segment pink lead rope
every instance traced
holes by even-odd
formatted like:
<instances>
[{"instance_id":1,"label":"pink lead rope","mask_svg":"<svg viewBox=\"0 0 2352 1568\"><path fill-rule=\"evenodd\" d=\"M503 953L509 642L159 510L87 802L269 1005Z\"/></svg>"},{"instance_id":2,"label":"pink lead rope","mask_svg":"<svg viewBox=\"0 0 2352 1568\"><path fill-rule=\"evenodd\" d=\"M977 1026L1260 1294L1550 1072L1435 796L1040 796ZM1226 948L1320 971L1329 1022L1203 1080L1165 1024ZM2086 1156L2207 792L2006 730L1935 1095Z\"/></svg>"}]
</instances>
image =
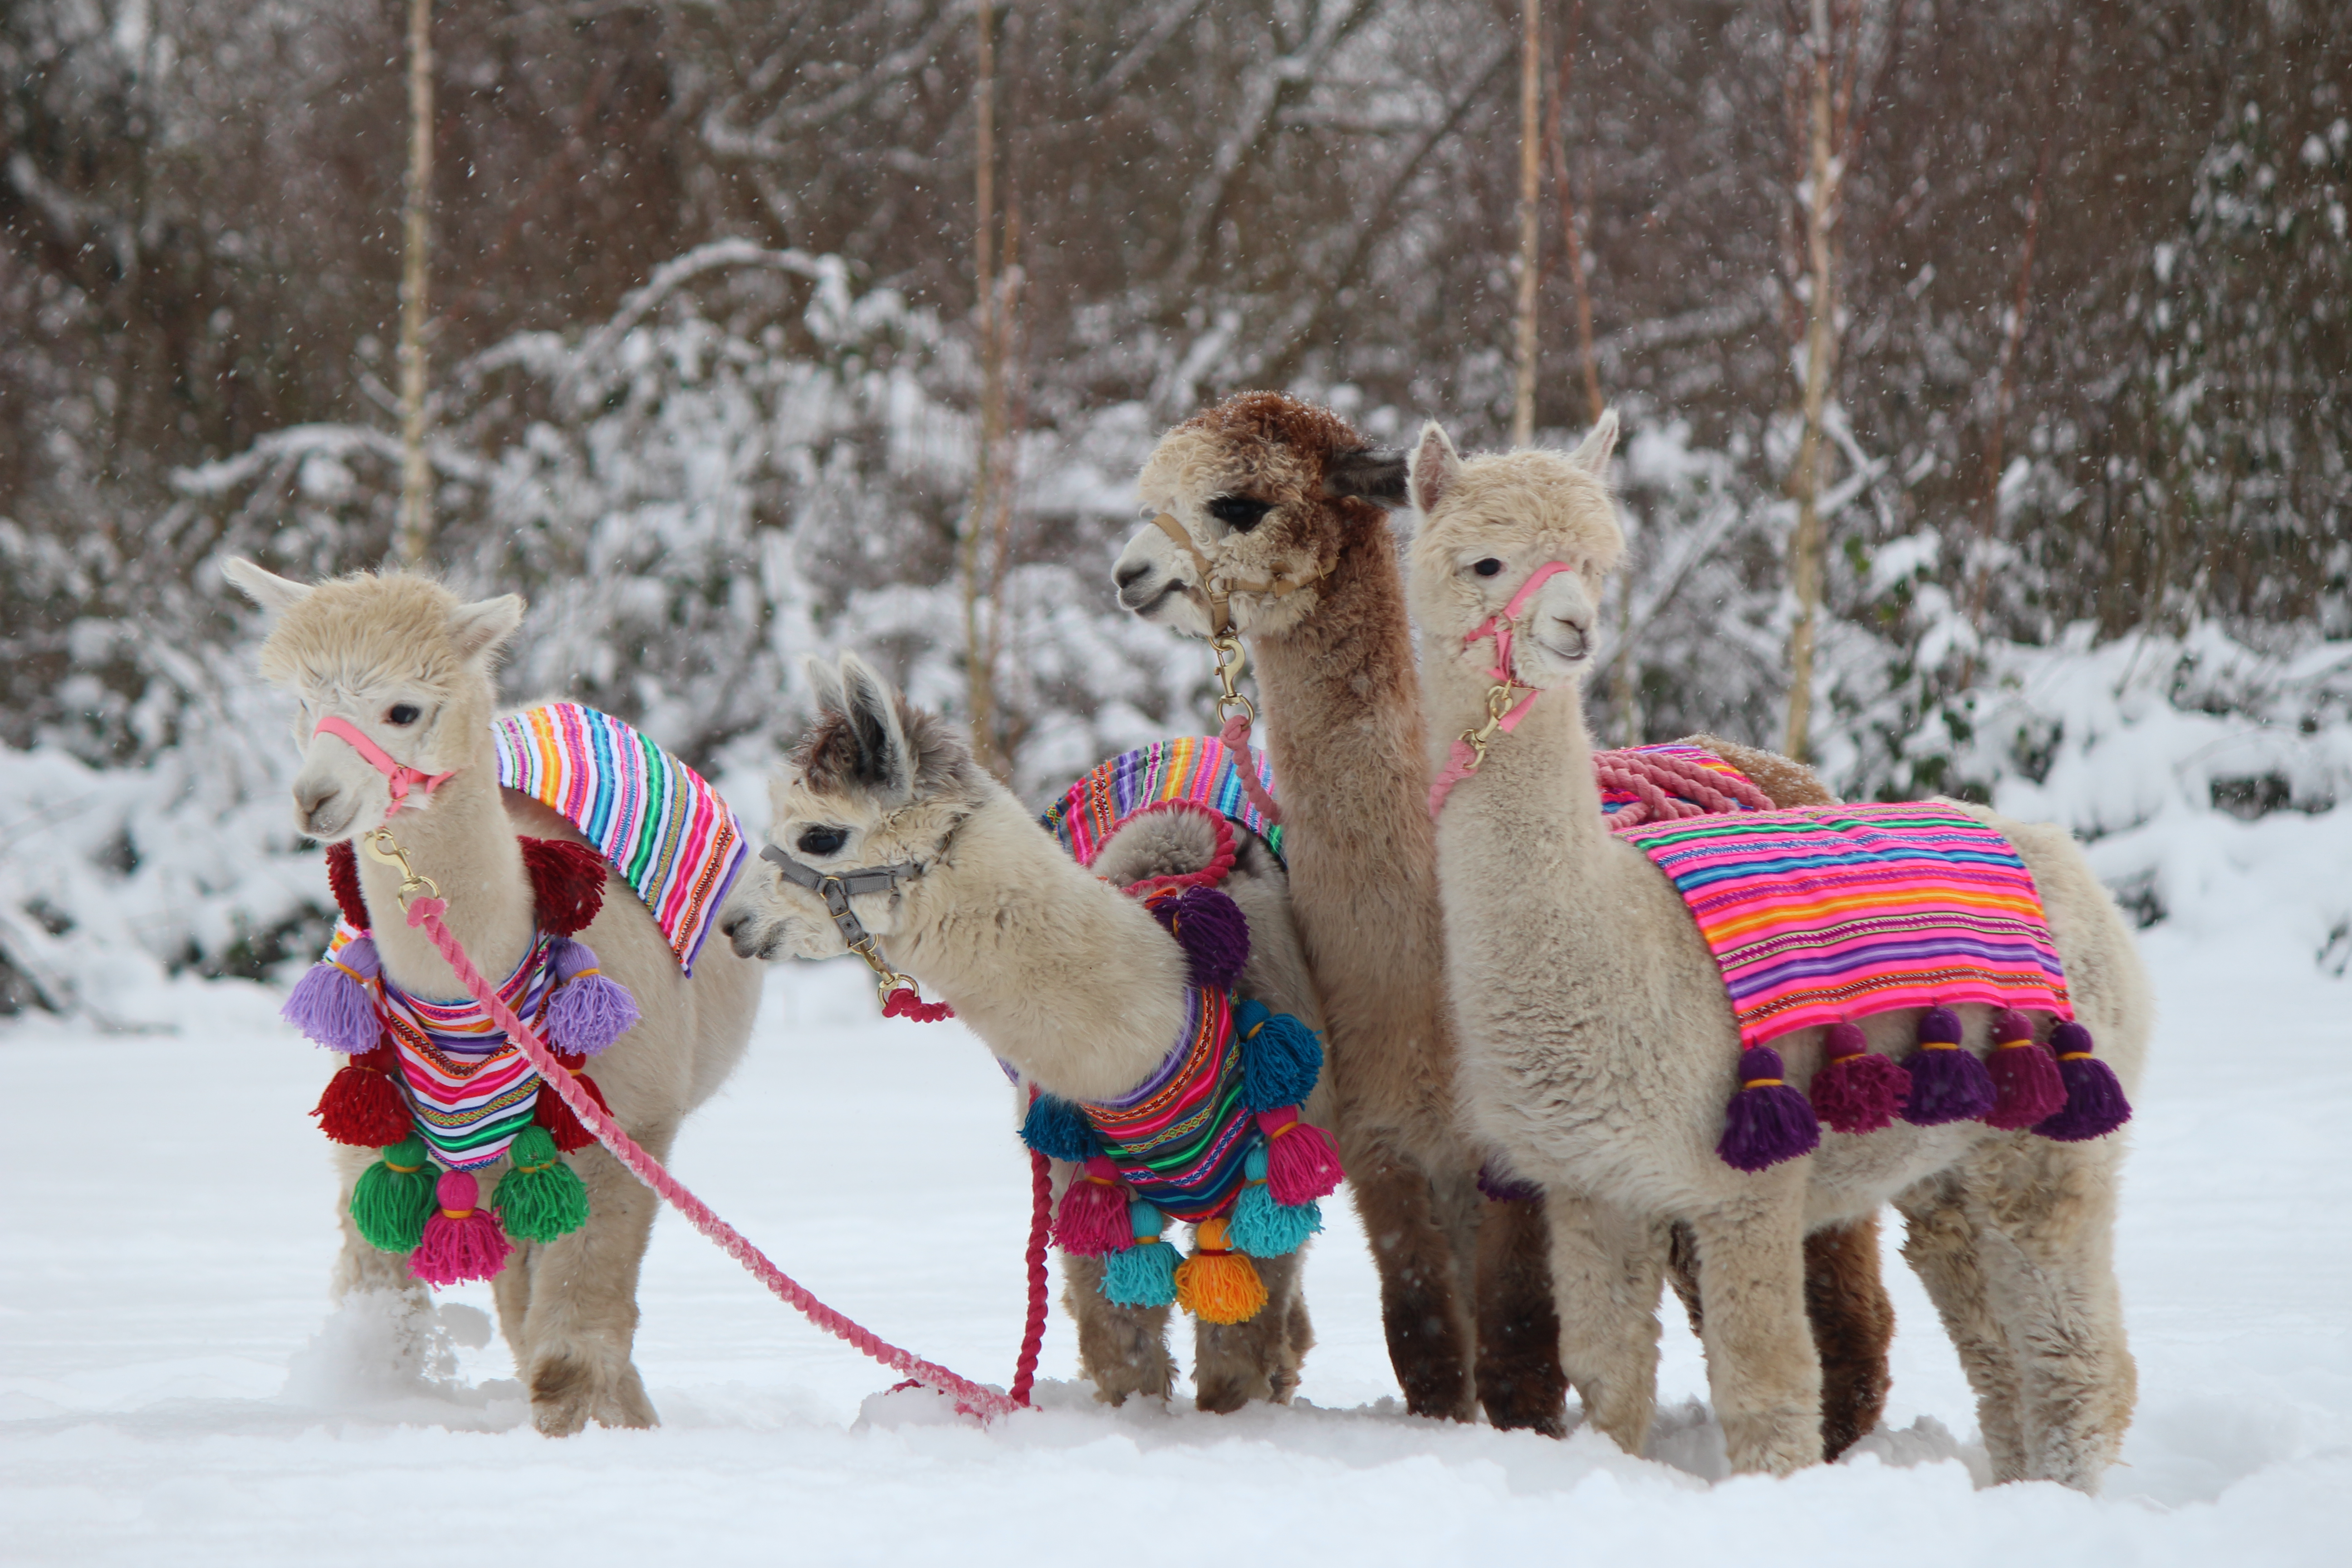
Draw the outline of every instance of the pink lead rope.
<instances>
[{"instance_id":1,"label":"pink lead rope","mask_svg":"<svg viewBox=\"0 0 2352 1568\"><path fill-rule=\"evenodd\" d=\"M1491 616L1462 639L1465 648L1491 637L1496 644L1496 663L1486 673L1497 683L1495 691L1527 690L1528 694L1503 713L1493 715L1488 727L1475 742L1468 732L1454 742L1445 768L1429 788L1429 810L1435 819L1454 787L1475 772L1483 760L1483 742L1486 733L1513 731L1540 694L1540 689L1524 687L1516 678L1511 647L1517 616L1538 589L1552 576L1572 569L1564 562L1553 561L1538 567L1516 592L1500 616Z\"/></svg>"}]
</instances>

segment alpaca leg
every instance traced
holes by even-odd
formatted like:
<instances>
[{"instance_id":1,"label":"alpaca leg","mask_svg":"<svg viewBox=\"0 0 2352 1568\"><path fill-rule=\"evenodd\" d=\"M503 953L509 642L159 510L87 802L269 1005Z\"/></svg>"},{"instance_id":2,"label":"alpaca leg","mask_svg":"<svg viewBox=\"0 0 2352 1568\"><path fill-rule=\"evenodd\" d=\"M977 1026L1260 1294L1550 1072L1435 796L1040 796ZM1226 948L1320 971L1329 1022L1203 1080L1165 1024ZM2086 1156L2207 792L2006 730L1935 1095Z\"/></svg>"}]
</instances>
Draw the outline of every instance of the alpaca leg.
<instances>
[{"instance_id":1,"label":"alpaca leg","mask_svg":"<svg viewBox=\"0 0 2352 1568\"><path fill-rule=\"evenodd\" d=\"M530 1303L532 1256L539 1244L525 1242L516 1244L506 1263L491 1282L499 1329L518 1370L527 1364L525 1334ZM485 1178L484 1188L488 1189L491 1184Z\"/></svg>"},{"instance_id":2,"label":"alpaca leg","mask_svg":"<svg viewBox=\"0 0 2352 1568\"><path fill-rule=\"evenodd\" d=\"M1821 1367L1805 1319L1804 1261L1801 1206L1791 1194L1788 1201L1759 1200L1695 1215L1705 1345L1711 1393L1733 1471L1785 1474L1822 1460Z\"/></svg>"},{"instance_id":3,"label":"alpaca leg","mask_svg":"<svg viewBox=\"0 0 2352 1568\"><path fill-rule=\"evenodd\" d=\"M1063 1303L1078 1328L1080 1372L1094 1385L1096 1400L1118 1407L1132 1394L1164 1402L1171 1395L1175 1365L1166 1342L1171 1307L1138 1308L1114 1304L1100 1293L1106 1267L1100 1258L1066 1254L1062 1254L1065 1282Z\"/></svg>"},{"instance_id":4,"label":"alpaca leg","mask_svg":"<svg viewBox=\"0 0 2352 1568\"><path fill-rule=\"evenodd\" d=\"M1805 1238L1805 1300L1822 1370L1823 1458L1832 1461L1879 1424L1891 1384L1887 1358L1894 1332L1894 1311L1882 1278L1878 1219L1874 1214L1849 1223L1815 1231Z\"/></svg>"},{"instance_id":5,"label":"alpaca leg","mask_svg":"<svg viewBox=\"0 0 2352 1568\"><path fill-rule=\"evenodd\" d=\"M1559 1360L1565 1376L1582 1400L1586 1420L1634 1456L1642 1454L1654 1413L1658 1338L1657 1310L1662 1289L1666 1237L1660 1227L1585 1200L1549 1193L1544 1203L1550 1235L1549 1263L1559 1326Z\"/></svg>"},{"instance_id":6,"label":"alpaca leg","mask_svg":"<svg viewBox=\"0 0 2352 1568\"><path fill-rule=\"evenodd\" d=\"M1996 1480L2017 1479L2026 1473L2019 1366L2009 1335L1990 1304L1979 1231L1963 1202L1958 1182L1948 1173L1905 1190L1893 1200L1906 1220L1905 1255L1934 1302L1977 1398L1979 1429Z\"/></svg>"},{"instance_id":7,"label":"alpaca leg","mask_svg":"<svg viewBox=\"0 0 2352 1568\"><path fill-rule=\"evenodd\" d=\"M1254 1318L1238 1324L1216 1324L1196 1320L1195 1381L1197 1408L1207 1413L1230 1413L1254 1399L1286 1404L1297 1384L1305 1347L1295 1344L1295 1331L1301 1318L1303 1248L1280 1258L1251 1259L1268 1292L1268 1303Z\"/></svg>"},{"instance_id":8,"label":"alpaca leg","mask_svg":"<svg viewBox=\"0 0 2352 1568\"><path fill-rule=\"evenodd\" d=\"M640 1268L659 1200L600 1148L590 1148L572 1157L590 1195L591 1215L580 1230L531 1249L521 1372L530 1393L535 1426L553 1436L578 1432L591 1420L608 1426L651 1427L659 1421L630 1357L638 1314L635 1297ZM667 1129L638 1140L656 1159L666 1159L672 1136Z\"/></svg>"},{"instance_id":9,"label":"alpaca leg","mask_svg":"<svg viewBox=\"0 0 2352 1568\"><path fill-rule=\"evenodd\" d=\"M1478 1342L1475 1366L1479 1398L1492 1426L1505 1429L1529 1428L1551 1436L1564 1436L1567 1380L1559 1363L1559 1321L1553 1293L1549 1256L1550 1236L1541 1200L1530 1202L1495 1201L1486 1204L1477 1233Z\"/></svg>"},{"instance_id":10,"label":"alpaca leg","mask_svg":"<svg viewBox=\"0 0 2352 1568\"><path fill-rule=\"evenodd\" d=\"M411 1272L405 1254L380 1251L362 1239L351 1217L351 1199L359 1176L380 1156L377 1151L338 1147L334 1152L339 1185L336 1211L342 1242L330 1278L330 1297L337 1303L356 1293L388 1292L403 1299L403 1310L420 1314L429 1309L430 1298L426 1288Z\"/></svg>"},{"instance_id":11,"label":"alpaca leg","mask_svg":"<svg viewBox=\"0 0 2352 1568\"><path fill-rule=\"evenodd\" d=\"M1381 1276L1383 1325L1391 1363L1412 1415L1468 1420L1475 1408L1471 1357L1475 1352L1475 1331L1457 1279L1453 1248L1435 1215L1430 1181L1416 1164L1376 1145L1342 1152L1349 1172L1349 1188Z\"/></svg>"},{"instance_id":12,"label":"alpaca leg","mask_svg":"<svg viewBox=\"0 0 2352 1568\"><path fill-rule=\"evenodd\" d=\"M2116 1151L2020 1139L1982 1186L1988 1237L1983 1249L1989 1295L2018 1352L2022 1479L2054 1480L2084 1492L2095 1492L2116 1455L2136 1404L2137 1369L2126 1342L2112 1257Z\"/></svg>"}]
</instances>

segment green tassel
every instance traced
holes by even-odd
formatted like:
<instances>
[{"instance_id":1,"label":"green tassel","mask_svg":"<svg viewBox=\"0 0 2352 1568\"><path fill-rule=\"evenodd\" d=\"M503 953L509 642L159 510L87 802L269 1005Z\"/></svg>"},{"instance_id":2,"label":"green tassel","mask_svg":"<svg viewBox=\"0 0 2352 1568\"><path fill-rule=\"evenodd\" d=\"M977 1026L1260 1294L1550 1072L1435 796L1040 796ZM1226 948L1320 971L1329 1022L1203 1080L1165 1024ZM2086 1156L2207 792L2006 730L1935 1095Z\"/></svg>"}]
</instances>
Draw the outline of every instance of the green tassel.
<instances>
[{"instance_id":1,"label":"green tassel","mask_svg":"<svg viewBox=\"0 0 2352 1568\"><path fill-rule=\"evenodd\" d=\"M589 1216L590 1204L583 1183L575 1172L561 1159L552 1140L545 1129L530 1125L517 1135L508 1152L513 1165L496 1188L492 1203L508 1235L519 1241L551 1242L580 1227Z\"/></svg>"},{"instance_id":2,"label":"green tassel","mask_svg":"<svg viewBox=\"0 0 2352 1568\"><path fill-rule=\"evenodd\" d=\"M425 1227L436 1206L436 1186L439 1174L430 1163L424 1141L414 1136L381 1151L382 1158L360 1175L350 1203L350 1215L362 1239L379 1250L402 1254L413 1252L420 1244Z\"/></svg>"}]
</instances>

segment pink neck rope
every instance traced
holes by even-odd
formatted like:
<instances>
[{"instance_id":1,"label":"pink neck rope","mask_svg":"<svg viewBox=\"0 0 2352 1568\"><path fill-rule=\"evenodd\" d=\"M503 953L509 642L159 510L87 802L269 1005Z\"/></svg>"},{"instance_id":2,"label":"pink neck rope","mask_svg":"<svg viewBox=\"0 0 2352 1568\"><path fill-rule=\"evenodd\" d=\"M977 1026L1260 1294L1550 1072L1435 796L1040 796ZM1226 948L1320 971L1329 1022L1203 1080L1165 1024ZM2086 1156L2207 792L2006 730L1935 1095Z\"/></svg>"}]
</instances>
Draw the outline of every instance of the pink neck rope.
<instances>
[{"instance_id":1,"label":"pink neck rope","mask_svg":"<svg viewBox=\"0 0 2352 1568\"><path fill-rule=\"evenodd\" d=\"M387 778L391 798L385 820L409 804L408 797L413 788L419 788L428 798L433 791L454 775L454 771L433 775L397 763L350 721L332 714L320 720L312 734L331 734L350 743L362 758Z\"/></svg>"},{"instance_id":2,"label":"pink neck rope","mask_svg":"<svg viewBox=\"0 0 2352 1568\"><path fill-rule=\"evenodd\" d=\"M1428 807L1434 820L1454 787L1479 769L1494 735L1514 731L1541 692L1517 680L1513 655L1513 642L1519 615L1541 585L1555 574L1572 570L1565 562L1551 561L1535 569L1498 616L1490 616L1462 639L1465 648L1491 637L1496 644L1496 661L1486 673L1496 683L1486 694L1487 721L1479 730L1466 731L1454 742L1446 767L1431 785ZM1511 694L1523 690L1528 694L1514 704Z\"/></svg>"}]
</instances>

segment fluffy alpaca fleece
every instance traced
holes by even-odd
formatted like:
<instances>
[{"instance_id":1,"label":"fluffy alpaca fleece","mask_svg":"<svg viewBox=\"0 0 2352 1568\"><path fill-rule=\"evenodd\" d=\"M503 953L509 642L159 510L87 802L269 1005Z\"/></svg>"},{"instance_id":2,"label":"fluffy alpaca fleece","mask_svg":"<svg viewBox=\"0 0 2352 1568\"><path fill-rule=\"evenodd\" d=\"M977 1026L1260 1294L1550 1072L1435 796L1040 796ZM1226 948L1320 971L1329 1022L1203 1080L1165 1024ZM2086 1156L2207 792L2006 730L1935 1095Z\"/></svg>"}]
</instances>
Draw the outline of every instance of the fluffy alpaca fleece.
<instances>
[{"instance_id":1,"label":"fluffy alpaca fleece","mask_svg":"<svg viewBox=\"0 0 2352 1568\"><path fill-rule=\"evenodd\" d=\"M1580 697L1601 583L1622 548L1601 476L1615 429L1612 419L1573 458L1528 451L1463 461L1433 425L1412 457L1412 606L1425 639L1424 693L1433 733L1450 736L1480 721L1493 647L1462 641L1546 562L1567 562L1522 614L1517 674L1545 693L1445 806L1436 847L1466 1106L1478 1131L1547 1190L1565 1361L1596 1425L1638 1453L1652 1415L1659 1265L1667 1227L1686 1224L1696 1248L1711 1389L1735 1469L1781 1473L1819 1460L1822 1371L1805 1325L1804 1237L1893 1200L1911 1222L1907 1250L1960 1348L1997 1475L2095 1489L2127 1426L2135 1388L2110 1255L2121 1137L2065 1145L1973 1122L1851 1137L1825 1132L1818 1152L1753 1175L1730 1169L1714 1152L1740 1051L1716 963L1669 880L1602 826ZM2147 989L2129 930L2065 833L1975 812L2011 840L2034 874L2078 1014L2128 1089L2139 1079L2151 1017ZM1777 1038L1790 1082L1802 1089L1822 1061L1818 1028ZM1863 1020L1872 1049L1900 1056L1911 1048L1916 1009ZM1990 1008L1964 1006L1968 1047L1987 1049Z\"/></svg>"},{"instance_id":2,"label":"fluffy alpaca fleece","mask_svg":"<svg viewBox=\"0 0 2352 1568\"><path fill-rule=\"evenodd\" d=\"M1476 1199L1477 1154L1457 1131L1432 834L1424 802L1429 769L1401 574L1382 504L1403 501L1403 458L1372 450L1337 416L1272 393L1238 395L1170 432L1147 463L1139 486L1143 504L1173 516L1228 581L1284 584L1286 594L1234 593L1231 615L1254 652L1266 708L1263 735L1281 784L1297 915L1331 1020L1340 1145L1380 1270L1391 1357L1412 1409L1422 1415L1466 1416L1473 1394L1496 1426L1562 1430L1565 1392L1541 1205ZM1884 1405L1892 1315L1879 1279L1874 1215L1830 1235L1809 1275L1825 1359L1840 1372L1823 1426L1832 1456L1874 1425ZM1212 628L1199 569L1156 525L1139 530L1114 568L1122 604L1143 617L1205 637ZM1829 800L1809 768L1767 753L1698 736L1785 805ZM1475 1295L1475 1334L1465 1302Z\"/></svg>"},{"instance_id":3,"label":"fluffy alpaca fleece","mask_svg":"<svg viewBox=\"0 0 2352 1568\"><path fill-rule=\"evenodd\" d=\"M965 743L935 716L916 710L854 655L834 669L810 663L822 716L787 769L772 781L772 842L812 868L845 870L911 862L921 868L893 889L854 897L851 907L891 963L947 1003L1028 1084L1066 1099L1104 1100L1129 1091L1160 1064L1184 1021L1188 963L1181 949L1123 886L1147 876L1198 870L1214 853L1207 823L1174 815L1145 818L1111 837L1090 870L1078 867L1010 792L972 762ZM1202 1410L1233 1410L1252 1398L1287 1401L1312 1339L1296 1256L1256 1261L1270 1301L1249 1323L1197 1326L1195 1401ZM1166 1342L1171 1309L1128 1309L1103 1300L1099 1260L1065 1257L1066 1304L1078 1324L1082 1369L1104 1402L1171 1395L1175 1370ZM1252 952L1238 990L1322 1026L1289 913L1283 869L1255 837L1239 832L1236 865L1222 886L1249 919ZM832 957L846 950L820 898L763 862L741 877L719 922L740 955ZM1320 1087L1303 1110L1306 1121L1328 1126L1328 1091ZM1072 1173L1056 1163L1056 1194Z\"/></svg>"},{"instance_id":4,"label":"fluffy alpaca fleece","mask_svg":"<svg viewBox=\"0 0 2352 1568\"><path fill-rule=\"evenodd\" d=\"M260 658L264 675L302 700L294 735L305 759L293 785L298 831L330 843L371 831L391 802L386 781L341 738L312 736L320 719L340 714L396 760L431 773L455 771L422 807L404 808L390 824L413 863L447 900L446 923L483 973L508 973L530 945L535 917L518 835L585 841L570 824L540 804L497 786L491 673L499 646L521 621L523 603L510 595L469 605L422 576L359 574L306 587L235 560L228 576L276 616ZM587 1424L649 1427L658 1421L631 1359L637 1276L657 1200L599 1147L570 1156L591 1197L591 1217L581 1229L552 1243L519 1243L492 1285L502 1331L530 1390L535 1425L551 1436L576 1432ZM715 1092L747 1045L762 972L728 952L707 949L690 983L683 977L654 919L626 883L608 876L601 913L578 935L635 997L642 1020L596 1058L594 1076L623 1127L657 1157L666 1158L683 1116ZM406 991L434 997L463 994L444 959L400 914L397 872L362 854L359 876L384 973ZM402 1258L367 1246L349 1221L351 1190L373 1152L339 1148L343 1245L333 1276L333 1291L393 1290L424 1310L426 1294ZM486 1193L505 1167L480 1173Z\"/></svg>"}]
</instances>

